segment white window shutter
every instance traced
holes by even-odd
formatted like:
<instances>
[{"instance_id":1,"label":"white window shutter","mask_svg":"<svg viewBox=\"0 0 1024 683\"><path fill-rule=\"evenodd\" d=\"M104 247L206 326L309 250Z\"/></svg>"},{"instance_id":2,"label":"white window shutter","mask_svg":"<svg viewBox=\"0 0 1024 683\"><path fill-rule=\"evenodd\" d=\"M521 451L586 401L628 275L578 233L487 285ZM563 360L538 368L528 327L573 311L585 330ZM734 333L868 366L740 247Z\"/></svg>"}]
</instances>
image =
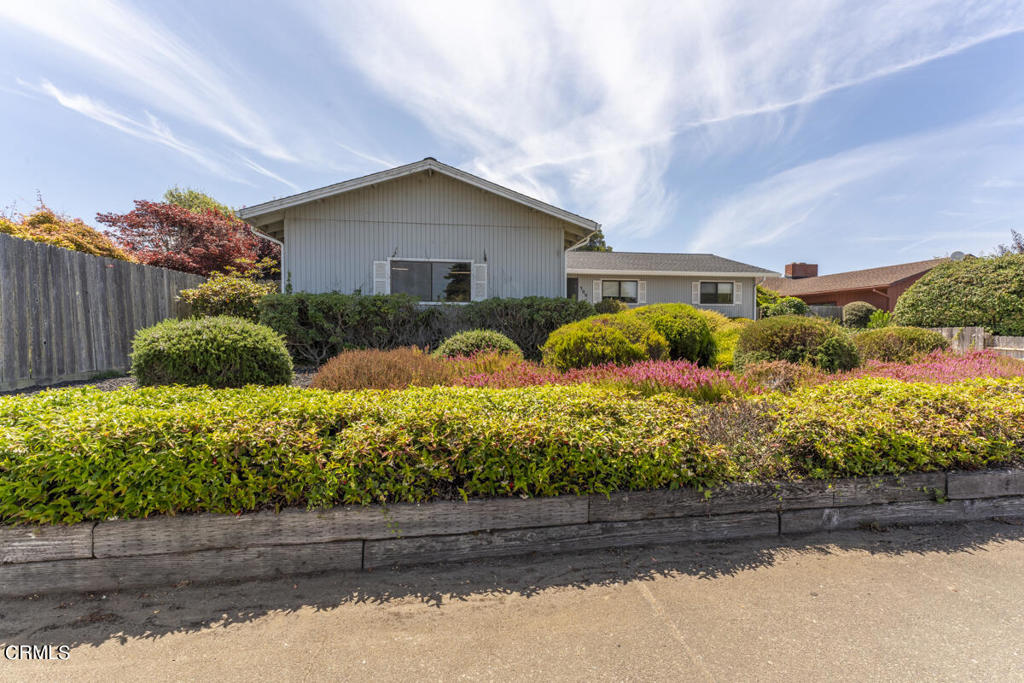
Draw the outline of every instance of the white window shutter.
<instances>
[{"instance_id":1,"label":"white window shutter","mask_svg":"<svg viewBox=\"0 0 1024 683\"><path fill-rule=\"evenodd\" d=\"M593 303L599 303L602 299L602 280L593 280Z\"/></svg>"},{"instance_id":2,"label":"white window shutter","mask_svg":"<svg viewBox=\"0 0 1024 683\"><path fill-rule=\"evenodd\" d=\"M692 293L691 302L694 306L700 303L700 282L696 281L692 283Z\"/></svg>"},{"instance_id":3,"label":"white window shutter","mask_svg":"<svg viewBox=\"0 0 1024 683\"><path fill-rule=\"evenodd\" d=\"M734 282L734 299L733 303L737 305L742 304L743 284L742 282Z\"/></svg>"},{"instance_id":4,"label":"white window shutter","mask_svg":"<svg viewBox=\"0 0 1024 683\"><path fill-rule=\"evenodd\" d=\"M473 263L471 269L472 274L471 289L471 300L476 301L484 300L488 297L487 264L485 263Z\"/></svg>"},{"instance_id":5,"label":"white window shutter","mask_svg":"<svg viewBox=\"0 0 1024 683\"><path fill-rule=\"evenodd\" d=\"M647 282L642 280L638 281L637 290L637 303L642 305L647 303Z\"/></svg>"},{"instance_id":6,"label":"white window shutter","mask_svg":"<svg viewBox=\"0 0 1024 683\"><path fill-rule=\"evenodd\" d=\"M389 294L389 265L388 261L373 261L373 294Z\"/></svg>"}]
</instances>

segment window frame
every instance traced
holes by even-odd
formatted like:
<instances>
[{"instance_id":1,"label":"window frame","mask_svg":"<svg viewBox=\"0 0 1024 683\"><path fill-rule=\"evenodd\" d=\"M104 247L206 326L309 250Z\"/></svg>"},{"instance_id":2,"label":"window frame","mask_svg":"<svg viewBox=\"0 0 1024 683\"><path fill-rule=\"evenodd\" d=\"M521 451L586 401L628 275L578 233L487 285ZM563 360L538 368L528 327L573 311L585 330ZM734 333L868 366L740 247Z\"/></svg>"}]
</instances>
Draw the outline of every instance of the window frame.
<instances>
[{"instance_id":1,"label":"window frame","mask_svg":"<svg viewBox=\"0 0 1024 683\"><path fill-rule=\"evenodd\" d=\"M736 292L737 281L713 280L698 280L698 305L705 306L735 306ZM731 284L730 302L726 303L717 301L706 303L702 300L704 295L703 288L703 284L713 284L717 285L726 284ZM716 296L718 296L717 287L716 289Z\"/></svg>"},{"instance_id":2,"label":"window frame","mask_svg":"<svg viewBox=\"0 0 1024 683\"><path fill-rule=\"evenodd\" d=\"M418 305L467 305L473 302L473 268L476 263L472 258L423 258L401 257L390 257L386 259L388 266L388 286L387 290L390 295L395 293L392 286L391 272L393 262L442 263L466 263L469 267L469 300L465 301L445 301L423 300L418 301ZM431 284L432 282L433 273L431 273Z\"/></svg>"},{"instance_id":3,"label":"window frame","mask_svg":"<svg viewBox=\"0 0 1024 683\"><path fill-rule=\"evenodd\" d=\"M617 300L627 304L637 304L639 301L639 284L640 280L628 279L614 280L601 278L601 299ZM631 300L621 297L621 286L623 282L635 284L636 294ZM617 283L620 296L605 296L604 291L605 283Z\"/></svg>"}]
</instances>

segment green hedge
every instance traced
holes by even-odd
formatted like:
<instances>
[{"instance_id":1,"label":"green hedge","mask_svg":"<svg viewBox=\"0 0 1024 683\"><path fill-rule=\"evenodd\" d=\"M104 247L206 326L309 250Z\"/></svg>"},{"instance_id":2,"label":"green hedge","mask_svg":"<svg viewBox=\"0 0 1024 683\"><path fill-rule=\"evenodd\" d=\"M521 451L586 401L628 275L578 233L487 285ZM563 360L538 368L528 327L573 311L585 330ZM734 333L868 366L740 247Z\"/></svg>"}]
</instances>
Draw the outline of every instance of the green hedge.
<instances>
[{"instance_id":1,"label":"green hedge","mask_svg":"<svg viewBox=\"0 0 1024 683\"><path fill-rule=\"evenodd\" d=\"M1019 463L1024 453L1024 378L937 385L868 378L706 406L668 394L643 399L628 393L584 385L515 389L418 388L401 391L327 392L287 387L218 390L170 387L104 392L90 388L50 391L28 396L0 397L0 523L60 523L192 512L234 513L291 506L323 506L480 497L570 495L640 489L715 486L733 480L756 481L782 476L827 478L854 475L875 475Z\"/></svg>"},{"instance_id":2,"label":"green hedge","mask_svg":"<svg viewBox=\"0 0 1024 683\"><path fill-rule=\"evenodd\" d=\"M890 474L958 468L970 469L1020 460L1024 453L1024 380L979 380L950 384L907 383L896 380L864 379L846 382L834 382L799 390L788 396L773 394L773 416L779 420L773 435L794 470L806 476L820 478Z\"/></svg>"},{"instance_id":3,"label":"green hedge","mask_svg":"<svg viewBox=\"0 0 1024 683\"><path fill-rule=\"evenodd\" d=\"M476 329L490 329L503 334L513 340L528 359L540 360L540 348L550 333L562 325L594 315L594 306L588 302L561 298L528 297L520 299L492 299L461 305L419 305L415 298L405 295L297 294L272 294L259 301L260 321L283 335L295 361L301 365L319 365L342 351L357 348L391 349L412 346L435 349L445 339L461 331Z\"/></svg>"},{"instance_id":4,"label":"green hedge","mask_svg":"<svg viewBox=\"0 0 1024 683\"><path fill-rule=\"evenodd\" d=\"M630 488L707 485L727 477L730 464L723 453L702 449L697 433L698 407L688 400L668 396L628 400L622 393L585 386L503 390L435 388L387 392L330 392L293 388L222 390L177 387L103 392L92 389L75 389L0 400L0 522L61 523L201 511L231 513L266 508L360 504L468 497L567 495Z\"/></svg>"},{"instance_id":5,"label":"green hedge","mask_svg":"<svg viewBox=\"0 0 1024 683\"><path fill-rule=\"evenodd\" d=\"M894 322L899 325L923 327L939 327L980 326L997 335L1024 335L1024 254L1011 254L990 258L969 258L962 261L950 261L939 265L927 273L911 286L898 300L894 310Z\"/></svg>"}]
</instances>

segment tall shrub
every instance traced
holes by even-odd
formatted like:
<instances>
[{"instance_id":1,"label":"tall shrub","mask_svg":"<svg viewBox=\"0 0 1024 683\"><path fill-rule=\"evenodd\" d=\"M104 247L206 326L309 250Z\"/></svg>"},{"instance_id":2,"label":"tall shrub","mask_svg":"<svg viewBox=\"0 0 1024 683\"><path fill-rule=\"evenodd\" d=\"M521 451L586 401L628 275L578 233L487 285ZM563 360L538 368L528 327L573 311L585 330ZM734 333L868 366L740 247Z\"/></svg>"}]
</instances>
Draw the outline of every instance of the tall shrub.
<instances>
[{"instance_id":1,"label":"tall shrub","mask_svg":"<svg viewBox=\"0 0 1024 683\"><path fill-rule=\"evenodd\" d=\"M917 281L898 299L894 312L894 321L896 325L924 327L967 326L980 326L997 335L1024 335L1024 254L1011 253L1002 256L987 258L971 258L960 261L948 261L934 268Z\"/></svg>"}]
</instances>

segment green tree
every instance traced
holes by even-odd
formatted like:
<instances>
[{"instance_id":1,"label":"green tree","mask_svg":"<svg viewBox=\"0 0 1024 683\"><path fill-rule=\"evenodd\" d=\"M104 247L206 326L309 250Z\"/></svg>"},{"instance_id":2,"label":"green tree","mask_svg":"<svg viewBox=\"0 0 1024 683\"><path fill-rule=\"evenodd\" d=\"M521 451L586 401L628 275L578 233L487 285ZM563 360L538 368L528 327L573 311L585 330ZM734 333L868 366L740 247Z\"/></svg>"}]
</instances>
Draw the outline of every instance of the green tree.
<instances>
[{"instance_id":1,"label":"green tree","mask_svg":"<svg viewBox=\"0 0 1024 683\"><path fill-rule=\"evenodd\" d=\"M234 210L216 200L207 194L192 188L182 188L175 186L166 191L163 196L163 202L181 207L193 212L202 212L208 210L214 210L226 216L235 216Z\"/></svg>"},{"instance_id":2,"label":"green tree","mask_svg":"<svg viewBox=\"0 0 1024 683\"><path fill-rule=\"evenodd\" d=\"M586 245L578 249L578 251L608 252L612 252L613 248L605 242L605 239L603 233L599 231L592 236Z\"/></svg>"}]
</instances>

